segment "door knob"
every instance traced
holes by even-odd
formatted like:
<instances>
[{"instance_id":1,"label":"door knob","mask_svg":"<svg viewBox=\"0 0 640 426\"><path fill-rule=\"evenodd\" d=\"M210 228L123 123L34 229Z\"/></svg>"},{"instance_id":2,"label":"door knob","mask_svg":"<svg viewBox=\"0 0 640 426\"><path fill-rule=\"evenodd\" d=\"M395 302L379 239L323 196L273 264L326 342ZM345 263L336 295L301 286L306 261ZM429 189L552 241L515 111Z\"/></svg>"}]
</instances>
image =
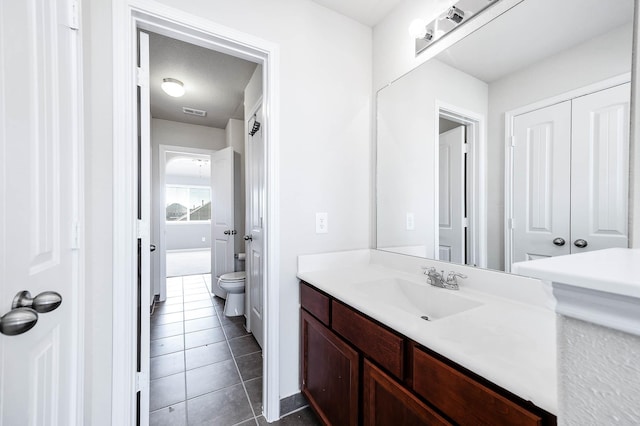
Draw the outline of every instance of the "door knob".
<instances>
[{"instance_id":1,"label":"door knob","mask_svg":"<svg viewBox=\"0 0 640 426\"><path fill-rule=\"evenodd\" d=\"M561 246L565 245L566 241L563 238L559 237L554 239L553 240L553 244L557 246Z\"/></svg>"},{"instance_id":2,"label":"door knob","mask_svg":"<svg viewBox=\"0 0 640 426\"><path fill-rule=\"evenodd\" d=\"M28 331L35 326L38 320L38 314L34 309L23 307L21 308L16 308L7 313L0 318L0 333L10 336L22 334Z\"/></svg>"},{"instance_id":3,"label":"door knob","mask_svg":"<svg viewBox=\"0 0 640 426\"><path fill-rule=\"evenodd\" d=\"M230 235L231 233L231 231L230 230L226 230L222 233L224 233L224 235Z\"/></svg>"},{"instance_id":4,"label":"door knob","mask_svg":"<svg viewBox=\"0 0 640 426\"><path fill-rule=\"evenodd\" d=\"M30 308L39 313L46 313L55 310L62 302L62 298L59 293L51 291L46 291L41 293L34 297L31 297L30 291L23 291L16 294L12 304L12 309L23 308Z\"/></svg>"},{"instance_id":5,"label":"door knob","mask_svg":"<svg viewBox=\"0 0 640 426\"><path fill-rule=\"evenodd\" d=\"M578 239L574 241L574 245L579 248L583 248L587 247L588 244L586 240L582 239Z\"/></svg>"},{"instance_id":6,"label":"door knob","mask_svg":"<svg viewBox=\"0 0 640 426\"><path fill-rule=\"evenodd\" d=\"M253 238L251 234L247 235L245 235L244 238L245 241L252 241Z\"/></svg>"},{"instance_id":7,"label":"door knob","mask_svg":"<svg viewBox=\"0 0 640 426\"><path fill-rule=\"evenodd\" d=\"M157 248L155 244L151 244L150 247L150 252L154 252L156 249Z\"/></svg>"}]
</instances>

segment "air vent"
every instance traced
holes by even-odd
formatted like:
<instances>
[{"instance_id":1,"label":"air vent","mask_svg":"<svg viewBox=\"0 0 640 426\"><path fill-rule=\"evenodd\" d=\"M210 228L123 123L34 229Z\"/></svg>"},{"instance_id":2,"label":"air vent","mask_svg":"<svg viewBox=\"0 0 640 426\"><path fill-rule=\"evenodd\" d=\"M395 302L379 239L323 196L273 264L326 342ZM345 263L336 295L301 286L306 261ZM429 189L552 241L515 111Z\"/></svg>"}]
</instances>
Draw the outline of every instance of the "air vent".
<instances>
[{"instance_id":1,"label":"air vent","mask_svg":"<svg viewBox=\"0 0 640 426\"><path fill-rule=\"evenodd\" d=\"M202 110L198 110L193 108L185 107L183 107L183 111L185 114L196 115L194 116L205 117L207 113L207 112Z\"/></svg>"}]
</instances>

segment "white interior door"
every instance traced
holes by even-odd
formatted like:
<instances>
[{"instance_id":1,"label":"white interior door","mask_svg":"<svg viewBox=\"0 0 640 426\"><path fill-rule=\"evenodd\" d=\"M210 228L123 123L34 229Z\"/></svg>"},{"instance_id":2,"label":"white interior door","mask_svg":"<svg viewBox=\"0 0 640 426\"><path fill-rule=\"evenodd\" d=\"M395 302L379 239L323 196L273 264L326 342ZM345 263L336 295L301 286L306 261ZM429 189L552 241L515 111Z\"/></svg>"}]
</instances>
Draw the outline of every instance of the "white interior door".
<instances>
[{"instance_id":1,"label":"white interior door","mask_svg":"<svg viewBox=\"0 0 640 426\"><path fill-rule=\"evenodd\" d=\"M226 293L217 286L217 280L222 274L234 271L234 236L236 231L234 227L234 171L233 150L230 146L214 153L211 163L212 215L211 219L212 227L212 290L218 297L226 297Z\"/></svg>"},{"instance_id":2,"label":"white interior door","mask_svg":"<svg viewBox=\"0 0 640 426\"><path fill-rule=\"evenodd\" d=\"M263 227L265 190L265 154L263 134L264 123L263 122L262 107L260 107L253 118L248 121L248 129L253 130L257 125L258 129L253 135L248 136L247 152L248 172L248 198L247 203L248 209L247 226L248 232L246 265L248 270L247 279L247 286L249 294L249 322L251 331L259 345L263 348L264 318L264 231Z\"/></svg>"},{"instance_id":3,"label":"white interior door","mask_svg":"<svg viewBox=\"0 0 640 426\"><path fill-rule=\"evenodd\" d=\"M462 125L439 135L439 259L459 263L465 263L465 253L466 249L465 240L465 169L464 164L465 126Z\"/></svg>"},{"instance_id":4,"label":"white interior door","mask_svg":"<svg viewBox=\"0 0 640 426\"><path fill-rule=\"evenodd\" d=\"M514 117L513 177L513 262L517 262L570 253L570 203L571 101L567 101Z\"/></svg>"},{"instance_id":5,"label":"white interior door","mask_svg":"<svg viewBox=\"0 0 640 426\"><path fill-rule=\"evenodd\" d=\"M628 192L630 105L630 83L622 85L581 97L573 100L572 128L571 227L571 252L587 251L613 247L628 247Z\"/></svg>"},{"instance_id":6,"label":"white interior door","mask_svg":"<svg viewBox=\"0 0 640 426\"><path fill-rule=\"evenodd\" d=\"M138 253L139 259L138 270L138 317L139 321L138 348L138 371L143 382L139 391L139 414L140 424L144 425L148 424L149 414L150 331L150 316L149 307L154 297L150 279L151 269L150 251L151 195L151 160L150 149L151 145L150 128L151 123L150 106L149 65L149 35L143 32L139 32L139 63L138 74L139 97L138 101L139 111L139 121L138 125L139 137L139 150L138 193L139 200L138 223Z\"/></svg>"},{"instance_id":7,"label":"white interior door","mask_svg":"<svg viewBox=\"0 0 640 426\"><path fill-rule=\"evenodd\" d=\"M83 298L83 284L80 272L82 257L82 179L79 92L82 82L78 52L77 24L71 3L63 0L0 1L0 191L0 316L0 328L6 332L11 317L12 300L17 293L26 289L33 297L45 291L54 291L62 295L62 304L52 312L40 313L34 327L23 334L13 335L0 334L0 425L83 425L82 410L83 355L82 350L83 318L79 303ZM32 306L42 310L42 300L38 297ZM25 309L23 315L35 317L34 313Z\"/></svg>"}]
</instances>

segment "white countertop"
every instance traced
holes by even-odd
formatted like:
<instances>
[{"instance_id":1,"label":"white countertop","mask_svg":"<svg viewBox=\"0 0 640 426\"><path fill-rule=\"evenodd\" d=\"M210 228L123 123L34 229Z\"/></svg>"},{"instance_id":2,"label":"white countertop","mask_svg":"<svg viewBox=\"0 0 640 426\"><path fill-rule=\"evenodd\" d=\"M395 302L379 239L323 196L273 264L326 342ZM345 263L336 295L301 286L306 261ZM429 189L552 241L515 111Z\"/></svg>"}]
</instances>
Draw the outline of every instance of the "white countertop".
<instances>
[{"instance_id":1,"label":"white countertop","mask_svg":"<svg viewBox=\"0 0 640 426\"><path fill-rule=\"evenodd\" d=\"M547 281L561 283L578 287L626 296L640 298L640 249L613 248L602 250L515 263L513 267L514 272L523 275L533 277Z\"/></svg>"},{"instance_id":2,"label":"white countertop","mask_svg":"<svg viewBox=\"0 0 640 426\"><path fill-rule=\"evenodd\" d=\"M456 294L481 302L481 306L453 315L428 322L408 310L400 309L388 302L388 296L363 292L361 287L367 283L387 278L395 278L426 284L426 277L419 273L409 273L377 264L355 261L321 265L324 269L308 270L299 267L298 277L413 340L450 359L492 382L552 413L557 414L556 343L555 315L552 310L539 306L506 299L478 291L475 285L473 291L461 284L461 288ZM449 293L455 290L437 289Z\"/></svg>"}]
</instances>

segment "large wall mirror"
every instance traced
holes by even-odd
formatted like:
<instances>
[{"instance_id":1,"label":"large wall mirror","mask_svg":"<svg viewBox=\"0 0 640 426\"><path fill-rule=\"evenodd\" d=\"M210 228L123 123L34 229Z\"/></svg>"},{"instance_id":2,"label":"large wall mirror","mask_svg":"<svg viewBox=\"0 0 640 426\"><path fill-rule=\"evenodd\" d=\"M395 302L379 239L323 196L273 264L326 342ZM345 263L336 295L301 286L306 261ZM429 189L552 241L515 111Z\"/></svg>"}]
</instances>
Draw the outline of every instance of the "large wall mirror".
<instances>
[{"instance_id":1,"label":"large wall mirror","mask_svg":"<svg viewBox=\"0 0 640 426\"><path fill-rule=\"evenodd\" d=\"M512 262L615 246L628 247L628 170L630 115L630 90L634 0L525 0L378 92L377 99L376 166L376 249L499 270L509 271Z\"/></svg>"}]
</instances>

